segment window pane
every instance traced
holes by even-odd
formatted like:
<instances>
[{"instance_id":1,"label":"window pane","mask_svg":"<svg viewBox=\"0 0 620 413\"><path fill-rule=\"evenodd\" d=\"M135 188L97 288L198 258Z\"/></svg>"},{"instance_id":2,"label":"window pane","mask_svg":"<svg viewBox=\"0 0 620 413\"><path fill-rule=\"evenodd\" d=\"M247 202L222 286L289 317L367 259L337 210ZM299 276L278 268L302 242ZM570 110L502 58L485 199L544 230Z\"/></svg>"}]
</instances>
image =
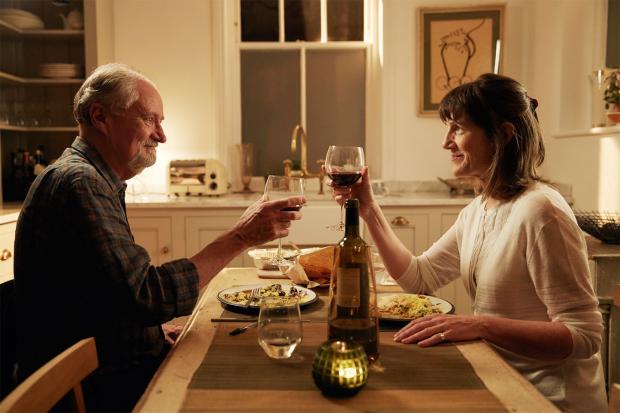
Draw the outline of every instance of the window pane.
<instances>
[{"instance_id":1,"label":"window pane","mask_svg":"<svg viewBox=\"0 0 620 413\"><path fill-rule=\"evenodd\" d=\"M341 145L364 146L365 142L365 50L316 50L307 52L307 110L308 144L308 164L311 170L316 170L315 161L324 158L329 145Z\"/></svg>"},{"instance_id":2,"label":"window pane","mask_svg":"<svg viewBox=\"0 0 620 413\"><path fill-rule=\"evenodd\" d=\"M283 175L283 159L292 159L290 151L290 140L292 131L295 125L300 123L300 106L299 51L252 51L246 50L241 52L241 99L242 121L242 143L254 143L256 154L256 173L261 175L274 174Z\"/></svg>"},{"instance_id":3,"label":"window pane","mask_svg":"<svg viewBox=\"0 0 620 413\"><path fill-rule=\"evenodd\" d=\"M243 42L256 41L279 41L278 30L279 26L278 21L278 0L241 0L241 37Z\"/></svg>"},{"instance_id":4,"label":"window pane","mask_svg":"<svg viewBox=\"0 0 620 413\"><path fill-rule=\"evenodd\" d=\"M327 35L329 41L363 41L363 36L364 10L363 0L327 0Z\"/></svg>"},{"instance_id":5,"label":"window pane","mask_svg":"<svg viewBox=\"0 0 620 413\"><path fill-rule=\"evenodd\" d=\"M285 41L295 41L299 40L306 41L320 41L320 0L285 0Z\"/></svg>"}]
</instances>

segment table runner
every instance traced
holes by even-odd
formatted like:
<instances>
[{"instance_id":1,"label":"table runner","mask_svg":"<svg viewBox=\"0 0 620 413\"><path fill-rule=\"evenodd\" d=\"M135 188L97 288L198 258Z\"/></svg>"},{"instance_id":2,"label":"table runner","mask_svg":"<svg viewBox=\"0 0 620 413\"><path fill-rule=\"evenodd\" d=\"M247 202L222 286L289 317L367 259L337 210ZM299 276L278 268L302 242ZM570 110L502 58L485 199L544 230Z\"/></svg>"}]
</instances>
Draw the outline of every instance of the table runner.
<instances>
[{"instance_id":1,"label":"table runner","mask_svg":"<svg viewBox=\"0 0 620 413\"><path fill-rule=\"evenodd\" d=\"M199 410L242 411L249 406L243 400L246 394L255 394L259 397L269 399L280 397L285 401L292 397L302 398L306 407L321 408L332 400L322 396L314 384L311 375L311 368L314 352L327 337L326 324L310 323L304 325L304 339L290 360L275 360L268 358L258 344L255 328L241 335L232 337L227 334L235 325L220 325L204 359L191 380L184 406L185 411ZM393 332L380 332L380 363L371 369L368 382L360 394L342 403L358 405L361 410L376 411L392 411L400 405L401 411L403 400L411 397L405 410L430 409L441 406L441 410L460 412L495 411L506 411L496 398L490 393L457 348L450 344L425 348L392 342ZM262 406L265 411L280 411L273 406ZM281 407L283 411L300 410Z\"/></svg>"}]
</instances>

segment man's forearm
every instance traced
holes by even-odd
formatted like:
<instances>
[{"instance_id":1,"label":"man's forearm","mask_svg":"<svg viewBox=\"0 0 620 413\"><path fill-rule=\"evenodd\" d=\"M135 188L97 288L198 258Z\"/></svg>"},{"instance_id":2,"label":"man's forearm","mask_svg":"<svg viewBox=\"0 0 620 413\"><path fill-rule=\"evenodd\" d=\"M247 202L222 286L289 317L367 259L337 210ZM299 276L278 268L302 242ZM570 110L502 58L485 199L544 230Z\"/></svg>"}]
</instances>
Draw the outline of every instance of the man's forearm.
<instances>
[{"instance_id":1,"label":"man's forearm","mask_svg":"<svg viewBox=\"0 0 620 413\"><path fill-rule=\"evenodd\" d=\"M192 257L190 259L198 269L199 277L199 288L201 289L222 269L233 259L244 251L247 247L234 229L232 229L223 234Z\"/></svg>"}]
</instances>

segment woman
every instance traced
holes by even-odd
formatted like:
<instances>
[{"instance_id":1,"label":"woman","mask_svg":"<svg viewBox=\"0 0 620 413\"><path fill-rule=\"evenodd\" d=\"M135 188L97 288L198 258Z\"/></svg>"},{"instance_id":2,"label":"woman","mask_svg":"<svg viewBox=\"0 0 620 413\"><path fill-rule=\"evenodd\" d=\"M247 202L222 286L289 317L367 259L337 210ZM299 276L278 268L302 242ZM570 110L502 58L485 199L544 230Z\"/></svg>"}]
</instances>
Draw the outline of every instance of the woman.
<instances>
[{"instance_id":1,"label":"woman","mask_svg":"<svg viewBox=\"0 0 620 413\"><path fill-rule=\"evenodd\" d=\"M439 240L420 256L414 257L397 238L373 196L367 169L363 174L362 180L349 189L332 186L338 202L350 197L360 198L360 212L389 272L408 293L430 293L461 277L473 302L473 315L432 315L413 321L395 334L394 341L428 346L447 341L483 339L492 345L505 359L563 411L603 412L607 409L602 366L599 351L601 341L602 319L590 281L585 242L571 210L561 195L542 181L536 170L544 158L544 147L536 113L537 100L529 98L523 86L507 77L485 73L473 82L457 87L446 95L440 104L439 116L449 127L442 147L449 151L455 177L477 177L479 195L461 211L456 222Z\"/></svg>"}]
</instances>

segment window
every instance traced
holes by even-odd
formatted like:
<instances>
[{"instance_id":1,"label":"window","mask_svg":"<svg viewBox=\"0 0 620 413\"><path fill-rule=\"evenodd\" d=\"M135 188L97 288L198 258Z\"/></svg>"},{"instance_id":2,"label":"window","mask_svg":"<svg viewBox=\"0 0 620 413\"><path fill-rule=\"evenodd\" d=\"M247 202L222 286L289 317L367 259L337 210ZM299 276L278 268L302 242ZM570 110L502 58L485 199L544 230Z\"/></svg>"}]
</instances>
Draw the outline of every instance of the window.
<instances>
[{"instance_id":1,"label":"window","mask_svg":"<svg viewBox=\"0 0 620 413\"><path fill-rule=\"evenodd\" d=\"M290 147L292 131L297 124L302 125L307 132L308 170L317 171L316 161L324 158L328 145L335 144L364 146L366 142L366 93L369 49L372 45L368 13L370 0L239 0L240 29L239 41L241 128L242 143L253 143L256 149L256 175L283 174L283 159L293 159L294 167L299 165L300 151L292 155Z\"/></svg>"}]
</instances>

